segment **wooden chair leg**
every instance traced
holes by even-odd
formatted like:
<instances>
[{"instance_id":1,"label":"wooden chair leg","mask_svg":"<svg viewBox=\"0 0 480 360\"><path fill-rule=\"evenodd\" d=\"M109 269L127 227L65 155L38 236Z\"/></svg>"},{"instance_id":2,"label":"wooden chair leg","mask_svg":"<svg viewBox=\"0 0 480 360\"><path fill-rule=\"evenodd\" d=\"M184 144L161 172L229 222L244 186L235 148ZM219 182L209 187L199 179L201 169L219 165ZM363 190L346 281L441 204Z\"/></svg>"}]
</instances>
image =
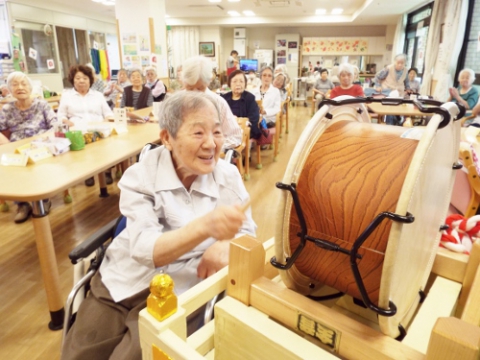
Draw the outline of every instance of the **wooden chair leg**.
<instances>
[{"instance_id":1,"label":"wooden chair leg","mask_svg":"<svg viewBox=\"0 0 480 360\"><path fill-rule=\"evenodd\" d=\"M261 156L261 146L257 144L256 146L257 154L257 161L256 168L258 169L262 169Z\"/></svg>"},{"instance_id":2,"label":"wooden chair leg","mask_svg":"<svg viewBox=\"0 0 480 360\"><path fill-rule=\"evenodd\" d=\"M288 115L289 109L288 111L289 107L289 103L287 103L285 110L285 116L286 130L286 134L290 133L289 132L289 119L288 117L289 113Z\"/></svg>"},{"instance_id":3,"label":"wooden chair leg","mask_svg":"<svg viewBox=\"0 0 480 360\"><path fill-rule=\"evenodd\" d=\"M9 206L7 202L5 200L1 199L0 200L0 211L3 212L8 212L9 210Z\"/></svg>"},{"instance_id":4,"label":"wooden chair leg","mask_svg":"<svg viewBox=\"0 0 480 360\"><path fill-rule=\"evenodd\" d=\"M64 197L63 199L65 204L73 203L72 202L73 200L71 194L69 193L69 189L68 189L64 191Z\"/></svg>"},{"instance_id":5,"label":"wooden chair leg","mask_svg":"<svg viewBox=\"0 0 480 360\"><path fill-rule=\"evenodd\" d=\"M245 169L244 180L247 181L250 179L249 165L250 159L250 142L248 141L246 145L245 152Z\"/></svg>"}]
</instances>

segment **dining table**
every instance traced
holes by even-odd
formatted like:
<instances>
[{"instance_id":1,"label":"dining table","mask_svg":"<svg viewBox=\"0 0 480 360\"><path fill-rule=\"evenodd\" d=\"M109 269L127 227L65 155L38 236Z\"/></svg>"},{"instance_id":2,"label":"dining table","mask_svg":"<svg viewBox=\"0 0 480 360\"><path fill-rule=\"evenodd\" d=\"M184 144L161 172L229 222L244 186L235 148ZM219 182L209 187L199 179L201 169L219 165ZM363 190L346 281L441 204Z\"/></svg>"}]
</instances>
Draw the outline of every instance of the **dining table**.
<instances>
[{"instance_id":1,"label":"dining table","mask_svg":"<svg viewBox=\"0 0 480 360\"><path fill-rule=\"evenodd\" d=\"M51 320L48 325L51 330L57 330L62 328L64 315L64 300L61 296L59 274L54 248L54 240L48 215L41 200L50 198L91 177L100 174L117 164L138 154L146 143L160 142L158 124L148 122L144 124L127 124L127 132L121 132L86 145L81 151L69 151L60 155L47 158L25 166L10 166L0 165L0 199L5 200L32 202L32 223L43 281ZM25 139L0 146L0 158L14 153L17 148L45 135L44 134L31 138Z\"/></svg>"},{"instance_id":2,"label":"dining table","mask_svg":"<svg viewBox=\"0 0 480 360\"><path fill-rule=\"evenodd\" d=\"M423 116L428 115L420 111L414 104L410 103L405 103L397 105L385 105L379 102L372 102L367 105L370 110L374 113L378 114L379 118L378 124L385 124L384 117L389 115L400 116L406 116L410 117L419 116Z\"/></svg>"}]
</instances>

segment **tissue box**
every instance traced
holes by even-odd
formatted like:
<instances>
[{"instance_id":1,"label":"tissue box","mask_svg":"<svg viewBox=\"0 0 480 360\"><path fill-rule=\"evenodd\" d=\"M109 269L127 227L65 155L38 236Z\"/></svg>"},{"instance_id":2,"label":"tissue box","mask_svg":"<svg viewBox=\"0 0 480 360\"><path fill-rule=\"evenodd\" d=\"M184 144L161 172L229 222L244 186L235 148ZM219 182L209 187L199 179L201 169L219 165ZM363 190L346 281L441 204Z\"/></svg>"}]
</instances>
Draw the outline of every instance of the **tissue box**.
<instances>
[{"instance_id":1,"label":"tissue box","mask_svg":"<svg viewBox=\"0 0 480 360\"><path fill-rule=\"evenodd\" d=\"M70 144L71 144L70 140L66 138L54 137L48 137L50 138L34 141L31 144L32 148L36 148L47 147L53 155L57 156L66 152L70 150Z\"/></svg>"}]
</instances>

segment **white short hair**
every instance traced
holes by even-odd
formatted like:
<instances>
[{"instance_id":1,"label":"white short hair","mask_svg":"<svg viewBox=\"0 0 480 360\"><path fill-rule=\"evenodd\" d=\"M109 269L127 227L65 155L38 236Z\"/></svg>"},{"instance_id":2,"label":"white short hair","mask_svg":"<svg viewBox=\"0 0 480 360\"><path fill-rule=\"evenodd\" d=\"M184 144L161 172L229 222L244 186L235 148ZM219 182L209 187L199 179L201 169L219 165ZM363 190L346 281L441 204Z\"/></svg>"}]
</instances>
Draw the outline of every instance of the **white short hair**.
<instances>
[{"instance_id":1,"label":"white short hair","mask_svg":"<svg viewBox=\"0 0 480 360\"><path fill-rule=\"evenodd\" d=\"M191 86L196 84L199 80L207 86L210 84L212 77L213 65L212 61L203 56L196 56L188 59L183 62L182 67L182 79L184 83Z\"/></svg>"},{"instance_id":2,"label":"white short hair","mask_svg":"<svg viewBox=\"0 0 480 360\"><path fill-rule=\"evenodd\" d=\"M464 73L468 73L469 75L469 82L470 86L474 82L476 77L475 78L475 73L472 69L468 68L466 68L461 70L458 76L458 81L460 81L460 76Z\"/></svg>"},{"instance_id":3,"label":"white short hair","mask_svg":"<svg viewBox=\"0 0 480 360\"><path fill-rule=\"evenodd\" d=\"M146 66L144 70L145 74L149 71L153 71L156 75L157 73L156 68L152 66Z\"/></svg>"},{"instance_id":4,"label":"white short hair","mask_svg":"<svg viewBox=\"0 0 480 360\"><path fill-rule=\"evenodd\" d=\"M402 59L405 63L407 59L407 55L403 53L399 54L397 54L394 59L394 61L401 59Z\"/></svg>"},{"instance_id":5,"label":"white short hair","mask_svg":"<svg viewBox=\"0 0 480 360\"><path fill-rule=\"evenodd\" d=\"M30 78L25 74L22 72L16 71L11 73L10 73L8 77L7 78L6 85L9 91L12 92L12 82L15 80L22 81L20 80L26 79L30 88L30 92L32 90L33 86Z\"/></svg>"},{"instance_id":6,"label":"white short hair","mask_svg":"<svg viewBox=\"0 0 480 360\"><path fill-rule=\"evenodd\" d=\"M348 63L343 63L339 65L337 75L338 73L338 77L342 72L345 72L351 74L353 77L354 73L354 70L352 65Z\"/></svg>"}]
</instances>

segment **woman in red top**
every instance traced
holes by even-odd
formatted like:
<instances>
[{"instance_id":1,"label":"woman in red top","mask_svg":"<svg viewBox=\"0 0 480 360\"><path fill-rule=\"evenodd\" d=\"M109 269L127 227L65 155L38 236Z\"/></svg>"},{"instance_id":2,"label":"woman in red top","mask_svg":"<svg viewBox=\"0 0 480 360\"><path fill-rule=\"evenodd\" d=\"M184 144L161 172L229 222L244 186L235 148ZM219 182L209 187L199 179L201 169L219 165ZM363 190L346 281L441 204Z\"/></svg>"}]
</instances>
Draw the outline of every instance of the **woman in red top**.
<instances>
[{"instance_id":1,"label":"woman in red top","mask_svg":"<svg viewBox=\"0 0 480 360\"><path fill-rule=\"evenodd\" d=\"M364 97L363 88L359 85L353 84L354 76L354 71L353 66L347 63L344 63L339 66L338 70L338 74L340 85L331 90L330 97L332 99L339 96L344 95L349 95L355 97Z\"/></svg>"}]
</instances>

